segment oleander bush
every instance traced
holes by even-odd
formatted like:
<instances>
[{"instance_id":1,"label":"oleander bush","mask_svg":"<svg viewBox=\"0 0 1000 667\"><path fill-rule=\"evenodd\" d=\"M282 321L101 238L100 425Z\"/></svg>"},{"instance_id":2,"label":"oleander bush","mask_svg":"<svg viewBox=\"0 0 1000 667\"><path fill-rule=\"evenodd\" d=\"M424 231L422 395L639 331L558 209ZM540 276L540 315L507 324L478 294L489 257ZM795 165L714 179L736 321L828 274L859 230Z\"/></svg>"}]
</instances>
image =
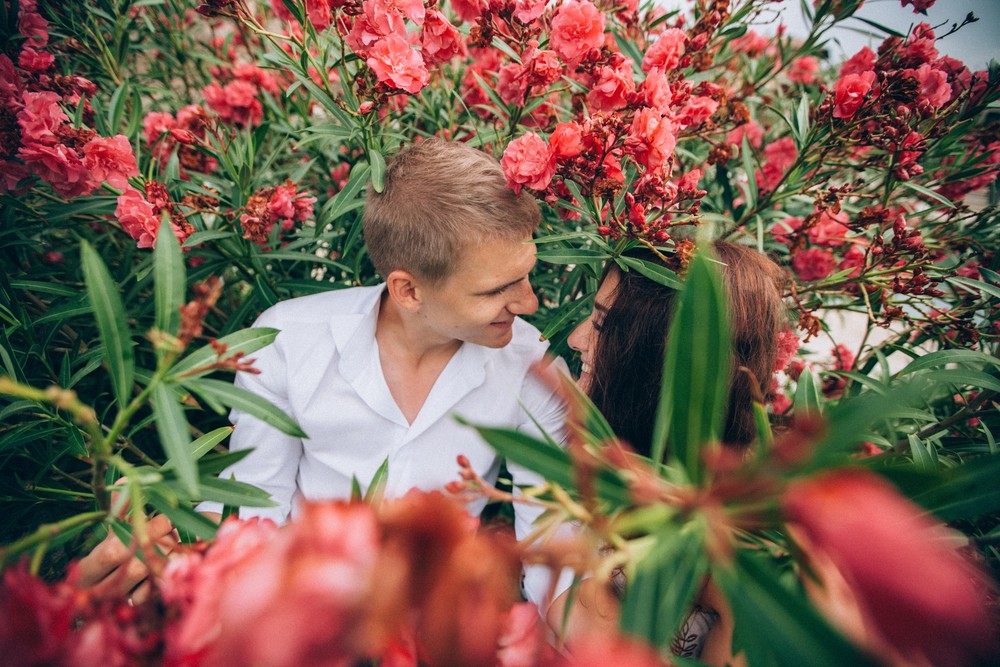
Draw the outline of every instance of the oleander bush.
<instances>
[{"instance_id":1,"label":"oleander bush","mask_svg":"<svg viewBox=\"0 0 1000 667\"><path fill-rule=\"evenodd\" d=\"M742 464L712 459L721 408L706 395L682 396L668 389L719 365L725 312L681 316L670 342L655 461L628 457L588 401L567 385L575 433L565 453L507 432L482 430L500 452L542 472L549 484L535 491L554 521L568 516L584 524L587 538L558 556L522 545L522 556L579 565L579 575L603 577L619 566L629 575L620 624L625 634L665 647L673 639L703 576L710 573L734 609L737 646L753 664L974 664L996 646L994 583L998 569L997 415L1000 266L995 184L1000 165L1000 66L959 62L938 52L935 40L964 26L916 23L904 35L869 21L874 43L840 63L827 59L828 32L856 12L860 0L803 2L812 30L803 38L775 28L775 7L760 0L693 0L677 11L635 1L545 0L136 0L0 2L0 253L0 460L2 609L0 643L36 662L176 661L287 664L382 657L447 663L448 638L474 630L453 617L464 608L446 578L425 578L421 597L378 586L352 588L359 600L399 599L392 615L365 602L298 608L303 620L325 615L341 634L289 636L282 658L228 627L211 637L196 632L241 603L220 572L236 558L247 567L299 568L289 546L304 543L369 582L359 554L325 552L308 537L334 520L333 537L370 530L364 551L378 561L409 541L399 522L427 520L438 499L414 501L417 508L318 509L307 524L285 530L234 523L213 543L216 527L192 510L200 498L236 506L268 503L260 490L215 475L235 458L225 448L230 407L249 412L292 434L299 428L286 414L229 384L233 373L253 371L253 355L277 334L251 325L262 310L284 298L378 281L360 234L364 192L382 187L386 161L402 144L436 136L472 144L498 157L511 188L535 194L543 210L534 283L542 308L530 319L572 364L566 336L589 311L603 264L610 261L682 291L683 300L722 304L710 261L695 248L718 237L756 247L785 268L789 318L769 395L761 398L757 455ZM191 548L166 565L160 597L133 609L120 600L74 594L72 562L111 530L155 563L143 524L151 512L170 517ZM544 648L530 612L495 594L485 636L519 646L539 665L566 659ZM587 650L600 655L656 661L646 648L618 637ZM470 539L440 557L448 568L502 548ZM856 339L837 340L828 326L843 311L862 323ZM182 566L213 583L201 601L177 572ZM496 643L486 643L456 664L493 663ZM639 244L659 254L668 268L624 255ZM399 633L404 609L436 620ZM968 559L957 559L938 540L965 541ZM465 492L504 496L466 479ZM934 0L903 1L921 12ZM830 598L845 581L849 600Z\"/></svg>"}]
</instances>

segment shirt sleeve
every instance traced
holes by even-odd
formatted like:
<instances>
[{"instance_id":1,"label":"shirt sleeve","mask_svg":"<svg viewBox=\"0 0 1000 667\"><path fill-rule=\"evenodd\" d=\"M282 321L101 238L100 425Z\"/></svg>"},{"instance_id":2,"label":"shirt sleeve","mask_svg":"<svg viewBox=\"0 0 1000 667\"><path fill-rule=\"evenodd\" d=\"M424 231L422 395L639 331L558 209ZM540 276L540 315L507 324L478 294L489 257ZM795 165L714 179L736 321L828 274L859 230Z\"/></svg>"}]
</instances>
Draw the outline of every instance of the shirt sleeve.
<instances>
[{"instance_id":1,"label":"shirt sleeve","mask_svg":"<svg viewBox=\"0 0 1000 667\"><path fill-rule=\"evenodd\" d=\"M522 386L521 396L526 412L525 422L519 425L519 431L544 439L541 430L561 446L565 446L566 438L565 423L567 407L562 399L529 372ZM523 591L526 598L537 606L544 614L552 601L568 589L573 580L573 572L567 568L558 574L558 580L552 588L553 572L544 565L526 566L524 572ZM543 512L542 508L520 503L514 503L515 531L518 541L522 540L532 532L534 523ZM508 469L515 487L515 494L520 494L519 487L539 485L544 481L540 475L508 461ZM578 527L564 523L551 539L572 539ZM568 375L568 368L562 359L557 358L553 362L558 370Z\"/></svg>"},{"instance_id":2,"label":"shirt sleeve","mask_svg":"<svg viewBox=\"0 0 1000 667\"><path fill-rule=\"evenodd\" d=\"M248 455L219 474L222 479L232 478L256 486L269 493L276 507L242 507L239 513L241 518L257 516L283 523L289 518L297 487L298 468L303 449L302 438L287 435L249 414L234 410L230 414L230 419L235 427L229 443L230 452L252 450ZM292 415L288 398L286 362L282 347L290 334L282 332L275 341L255 354L255 367L260 370L259 374L242 372L237 374L235 385L260 396L287 414ZM266 311L253 326L280 328L274 317ZM221 503L204 502L198 506L198 511L222 513Z\"/></svg>"}]
</instances>

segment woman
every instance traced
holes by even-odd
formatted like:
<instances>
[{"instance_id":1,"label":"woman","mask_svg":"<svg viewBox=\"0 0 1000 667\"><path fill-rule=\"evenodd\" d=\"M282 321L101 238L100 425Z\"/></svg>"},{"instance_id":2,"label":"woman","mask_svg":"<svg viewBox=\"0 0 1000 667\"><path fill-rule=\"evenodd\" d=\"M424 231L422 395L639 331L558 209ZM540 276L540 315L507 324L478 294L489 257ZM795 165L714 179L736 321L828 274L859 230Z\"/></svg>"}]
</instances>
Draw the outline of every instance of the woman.
<instances>
[{"instance_id":1,"label":"woman","mask_svg":"<svg viewBox=\"0 0 1000 667\"><path fill-rule=\"evenodd\" d=\"M622 272L616 263L610 261L600 282L593 311L569 336L568 344L581 355L582 369L579 383L608 420L615 433L641 454L649 456L651 435L660 391L665 339L671 321L676 291L646 278L636 271ZM733 348L731 383L723 440L729 446L744 450L755 438L752 402L764 398L775 364L778 332L784 324L781 288L783 273L777 265L756 250L718 240L712 246L722 266L724 284L728 296ZM627 253L631 257L662 263L653 251L642 248Z\"/></svg>"},{"instance_id":2,"label":"woman","mask_svg":"<svg viewBox=\"0 0 1000 667\"><path fill-rule=\"evenodd\" d=\"M592 314L573 331L567 343L581 355L582 367L579 383L607 419L614 432L640 454L649 456L662 378L663 357L677 291L652 281L636 271L623 272L616 263L610 261L601 279ZM727 294L733 353L727 411L722 439L726 446L742 452L748 449L756 436L752 402L764 400L775 364L778 332L784 325L782 295L783 272L775 263L753 249L718 240L712 246L722 266L723 282ZM732 620L723 599L712 584L706 580L692 612L671 647L674 654L699 658L710 664L741 664L731 654ZM573 623L585 632L617 621L617 602L624 590L624 578L619 576L612 581L613 594L590 580L582 582L576 609L584 616ZM654 252L644 248L627 253L631 257L662 263Z\"/></svg>"}]
</instances>

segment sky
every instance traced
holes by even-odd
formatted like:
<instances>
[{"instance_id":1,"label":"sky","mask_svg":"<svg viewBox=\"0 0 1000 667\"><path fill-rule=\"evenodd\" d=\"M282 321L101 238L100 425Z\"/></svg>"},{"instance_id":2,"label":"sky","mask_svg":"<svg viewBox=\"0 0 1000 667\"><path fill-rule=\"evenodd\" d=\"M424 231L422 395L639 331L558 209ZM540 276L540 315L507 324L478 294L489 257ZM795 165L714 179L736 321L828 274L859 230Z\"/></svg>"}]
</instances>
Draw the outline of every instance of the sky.
<instances>
[{"instance_id":1,"label":"sky","mask_svg":"<svg viewBox=\"0 0 1000 667\"><path fill-rule=\"evenodd\" d=\"M912 6L902 7L900 0L867 0L856 15L876 22L904 33L913 25L922 21L930 24L939 36L947 32L955 22L960 24L970 11L980 20L965 26L955 33L939 40L937 46L940 52L963 61L969 68L975 70L984 69L991 58L1000 61L1000 0L937 0L925 16L912 12ZM830 45L831 56L836 61L849 57L866 45L876 48L883 36L873 37L857 31L878 32L855 17L841 23L831 34L834 38ZM780 4L785 22L794 34L807 34L806 22L802 17L799 0L784 0Z\"/></svg>"},{"instance_id":2,"label":"sky","mask_svg":"<svg viewBox=\"0 0 1000 667\"><path fill-rule=\"evenodd\" d=\"M925 16L912 12L912 6L902 7L900 0L866 0L856 15L879 23L905 34L911 26L923 21L934 27L938 36L948 31L953 23L960 23L970 11L980 20L964 27L956 33L938 41L938 51L963 61L972 70L984 69L991 58L1000 61L1000 0L938 0ZM828 34L832 38L829 47L832 62L839 62L849 57L866 45L875 49L885 36L856 18L852 18L842 22ZM808 30L800 8L800 0L782 0L779 4L769 5L765 16L775 16L769 12L780 12L782 20L793 34L805 36ZM690 6L691 0L661 0L666 7ZM766 26L760 26L757 31L763 33L773 32L777 20Z\"/></svg>"}]
</instances>

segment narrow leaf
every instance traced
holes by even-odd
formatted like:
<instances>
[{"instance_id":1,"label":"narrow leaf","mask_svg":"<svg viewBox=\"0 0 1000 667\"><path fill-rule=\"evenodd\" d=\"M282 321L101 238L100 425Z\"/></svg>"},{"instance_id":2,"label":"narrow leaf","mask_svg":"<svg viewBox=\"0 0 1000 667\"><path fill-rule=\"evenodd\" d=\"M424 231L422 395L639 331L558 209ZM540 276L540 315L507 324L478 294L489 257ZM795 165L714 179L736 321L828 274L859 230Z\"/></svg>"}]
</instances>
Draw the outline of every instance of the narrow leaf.
<instances>
[{"instance_id":1,"label":"narrow leaf","mask_svg":"<svg viewBox=\"0 0 1000 667\"><path fill-rule=\"evenodd\" d=\"M190 444L188 425L181 406L170 389L162 383L157 383L152 389L152 407L159 439L184 490L192 497L198 497L197 465Z\"/></svg>"},{"instance_id":2,"label":"narrow leaf","mask_svg":"<svg viewBox=\"0 0 1000 667\"><path fill-rule=\"evenodd\" d=\"M680 279L675 272L651 261L628 257L619 257L619 261L647 278L659 284L676 289L680 289L682 284Z\"/></svg>"},{"instance_id":3,"label":"narrow leaf","mask_svg":"<svg viewBox=\"0 0 1000 667\"><path fill-rule=\"evenodd\" d=\"M244 329L225 336L216 342L227 345L227 354L234 354L238 352L250 354L272 343L279 332L278 329L262 327ZM175 378L212 363L217 359L218 353L211 345L205 345L189 355L176 364L171 371L171 376Z\"/></svg>"},{"instance_id":4,"label":"narrow leaf","mask_svg":"<svg viewBox=\"0 0 1000 667\"><path fill-rule=\"evenodd\" d=\"M221 404L239 411L247 413L276 428L285 434L303 438L308 438L307 434L288 416L261 396L223 381L206 378L201 378L183 382L184 386L209 401L216 401Z\"/></svg>"},{"instance_id":5,"label":"narrow leaf","mask_svg":"<svg viewBox=\"0 0 1000 667\"><path fill-rule=\"evenodd\" d=\"M824 400L819 390L818 384L812 371L807 368L802 371L797 384L793 409L796 415L803 416L801 415L811 414L815 415L823 413L823 406Z\"/></svg>"},{"instance_id":6,"label":"narrow leaf","mask_svg":"<svg viewBox=\"0 0 1000 667\"><path fill-rule=\"evenodd\" d=\"M133 344L130 331L126 320L126 312L120 297L118 287L113 281L107 268L95 250L87 241L83 241L81 249L83 270L86 281L87 292L105 351L114 394L120 408L124 408L129 402L134 374L134 365Z\"/></svg>"},{"instance_id":7,"label":"narrow leaf","mask_svg":"<svg viewBox=\"0 0 1000 667\"><path fill-rule=\"evenodd\" d=\"M180 309L183 304L185 292L185 269L179 243L172 230L169 217L164 213L161 223L153 255L154 269L154 287L156 316L155 323L156 329L176 336L180 325Z\"/></svg>"}]
</instances>

